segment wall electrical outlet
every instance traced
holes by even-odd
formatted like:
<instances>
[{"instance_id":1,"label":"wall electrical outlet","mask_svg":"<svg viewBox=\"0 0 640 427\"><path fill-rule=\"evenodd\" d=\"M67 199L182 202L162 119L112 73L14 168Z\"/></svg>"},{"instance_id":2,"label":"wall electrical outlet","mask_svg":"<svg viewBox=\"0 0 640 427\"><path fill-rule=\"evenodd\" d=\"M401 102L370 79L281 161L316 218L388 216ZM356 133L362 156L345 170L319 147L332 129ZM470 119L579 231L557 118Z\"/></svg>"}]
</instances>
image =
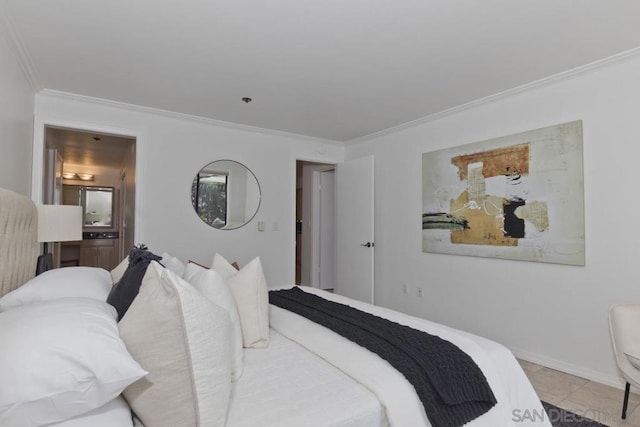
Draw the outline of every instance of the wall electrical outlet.
<instances>
[{"instance_id":1,"label":"wall electrical outlet","mask_svg":"<svg viewBox=\"0 0 640 427\"><path fill-rule=\"evenodd\" d=\"M416 288L417 292L417 296L420 298L424 297L423 296L423 289L420 287L418 287Z\"/></svg>"},{"instance_id":2,"label":"wall electrical outlet","mask_svg":"<svg viewBox=\"0 0 640 427\"><path fill-rule=\"evenodd\" d=\"M404 294L408 294L408 286L405 282L403 285L402 283L402 293Z\"/></svg>"}]
</instances>

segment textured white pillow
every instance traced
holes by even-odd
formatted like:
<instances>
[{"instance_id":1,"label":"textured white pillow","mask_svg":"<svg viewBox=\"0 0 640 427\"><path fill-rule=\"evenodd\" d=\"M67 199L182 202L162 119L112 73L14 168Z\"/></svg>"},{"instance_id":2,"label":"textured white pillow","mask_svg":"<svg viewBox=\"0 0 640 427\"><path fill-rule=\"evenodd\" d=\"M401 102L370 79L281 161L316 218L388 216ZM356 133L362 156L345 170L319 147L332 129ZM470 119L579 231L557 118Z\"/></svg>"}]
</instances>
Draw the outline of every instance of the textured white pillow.
<instances>
[{"instance_id":1,"label":"textured white pillow","mask_svg":"<svg viewBox=\"0 0 640 427\"><path fill-rule=\"evenodd\" d=\"M211 268L215 270L225 279L236 274L239 270L237 269L228 261L221 255L215 252Z\"/></svg>"},{"instance_id":2,"label":"textured white pillow","mask_svg":"<svg viewBox=\"0 0 640 427\"><path fill-rule=\"evenodd\" d=\"M147 269L139 293L119 323L120 334L134 358L148 371L149 375L126 388L123 395L137 415L146 426L213 426L224 425L231 392L231 359L230 338L231 326L228 313L206 298L190 284L156 262L152 262Z\"/></svg>"},{"instance_id":3,"label":"textured white pillow","mask_svg":"<svg viewBox=\"0 0 640 427\"><path fill-rule=\"evenodd\" d=\"M83 414L62 422L48 425L48 427L133 427L132 413L130 408L122 396L118 396L117 398L100 407Z\"/></svg>"},{"instance_id":4,"label":"textured white pillow","mask_svg":"<svg viewBox=\"0 0 640 427\"><path fill-rule=\"evenodd\" d=\"M52 301L38 302L16 308L0 314L0 342L3 346L0 355L0 426L37 426L62 421L98 408L117 397L125 387L147 374L130 355L118 335L115 309L105 302L87 298L61 298Z\"/></svg>"},{"instance_id":5,"label":"textured white pillow","mask_svg":"<svg viewBox=\"0 0 640 427\"><path fill-rule=\"evenodd\" d=\"M76 297L91 298L105 301L111 289L111 277L108 271L101 268L89 267L67 267L47 271L30 280L20 287L0 298L0 312L31 303L69 297Z\"/></svg>"},{"instance_id":6,"label":"textured white pillow","mask_svg":"<svg viewBox=\"0 0 640 427\"><path fill-rule=\"evenodd\" d=\"M162 258L160 262L168 269L176 273L179 277L183 276L186 267L184 263L177 258L165 252L161 254Z\"/></svg>"},{"instance_id":7,"label":"textured white pillow","mask_svg":"<svg viewBox=\"0 0 640 427\"><path fill-rule=\"evenodd\" d=\"M193 277L198 273L208 270L208 269L200 265L193 262L188 262L185 268L182 278L189 282L190 282Z\"/></svg>"},{"instance_id":8,"label":"textured white pillow","mask_svg":"<svg viewBox=\"0 0 640 427\"><path fill-rule=\"evenodd\" d=\"M128 267L129 263L129 260L127 255L114 269L110 271L110 273L112 280L112 284L115 284L120 281L120 280L124 274Z\"/></svg>"},{"instance_id":9,"label":"textured white pillow","mask_svg":"<svg viewBox=\"0 0 640 427\"><path fill-rule=\"evenodd\" d=\"M193 274L188 274L189 279L187 281L191 284L212 302L223 308L228 312L232 327L231 334L231 365L232 381L238 380L242 374L243 368L243 342L241 325L235 300L233 295L229 287L221 275L214 270L198 267L198 271Z\"/></svg>"},{"instance_id":10,"label":"textured white pillow","mask_svg":"<svg viewBox=\"0 0 640 427\"><path fill-rule=\"evenodd\" d=\"M232 292L236 302L241 323L244 347L259 348L266 348L269 343L269 306L267 285L259 257L255 258L238 271L221 255L215 253L212 268L216 271L226 280Z\"/></svg>"}]
</instances>

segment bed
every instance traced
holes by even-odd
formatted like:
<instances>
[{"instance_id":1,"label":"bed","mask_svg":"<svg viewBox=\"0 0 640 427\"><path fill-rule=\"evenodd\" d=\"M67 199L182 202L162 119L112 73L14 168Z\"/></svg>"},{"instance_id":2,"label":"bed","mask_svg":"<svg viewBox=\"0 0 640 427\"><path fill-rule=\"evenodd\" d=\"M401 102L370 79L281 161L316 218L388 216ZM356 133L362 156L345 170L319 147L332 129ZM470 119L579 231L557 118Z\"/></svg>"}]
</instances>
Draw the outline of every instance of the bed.
<instances>
[{"instance_id":1,"label":"bed","mask_svg":"<svg viewBox=\"0 0 640 427\"><path fill-rule=\"evenodd\" d=\"M215 258L210 269L181 261L165 253L160 263L150 259L140 287L124 312L105 302L138 265L126 258L113 272L85 267L56 269L34 278L36 252L36 207L27 198L0 189L0 338L4 345L0 357L0 425L77 427L89 425L100 427L195 425L258 426L434 426L412 383L380 356L331 330L292 311L269 303L266 284L258 258L238 270L221 257ZM490 409L464 425L483 427L527 425L551 426L539 400L515 358L505 347L486 339L428 321L316 289L294 287L302 292L435 336L456 346L478 366L497 402ZM82 375L75 371L80 367L91 372Z\"/></svg>"}]
</instances>

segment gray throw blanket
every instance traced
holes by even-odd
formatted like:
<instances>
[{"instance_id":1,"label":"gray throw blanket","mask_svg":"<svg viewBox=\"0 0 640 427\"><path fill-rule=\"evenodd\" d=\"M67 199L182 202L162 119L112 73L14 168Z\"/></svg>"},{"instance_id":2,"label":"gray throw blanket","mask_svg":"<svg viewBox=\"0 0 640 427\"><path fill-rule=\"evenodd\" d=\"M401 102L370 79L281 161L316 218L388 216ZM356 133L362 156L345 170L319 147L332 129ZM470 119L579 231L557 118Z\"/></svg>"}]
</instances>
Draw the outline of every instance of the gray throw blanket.
<instances>
[{"instance_id":1,"label":"gray throw blanket","mask_svg":"<svg viewBox=\"0 0 640 427\"><path fill-rule=\"evenodd\" d=\"M287 290L269 291L269 303L305 317L333 331L376 354L388 362L412 384L425 409L428 418L433 427L458 427L474 419L488 411L496 404L496 400L481 370L469 356L452 343L437 337L339 303L333 302L303 291L297 288Z\"/></svg>"}]
</instances>

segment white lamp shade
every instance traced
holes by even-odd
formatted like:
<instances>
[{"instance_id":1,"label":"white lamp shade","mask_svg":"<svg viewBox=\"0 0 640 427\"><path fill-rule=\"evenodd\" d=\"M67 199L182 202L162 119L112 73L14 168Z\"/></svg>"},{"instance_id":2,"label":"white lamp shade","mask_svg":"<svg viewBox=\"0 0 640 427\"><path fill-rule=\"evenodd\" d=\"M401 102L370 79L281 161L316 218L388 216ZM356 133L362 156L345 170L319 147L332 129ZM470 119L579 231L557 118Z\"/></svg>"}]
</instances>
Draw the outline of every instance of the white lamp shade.
<instances>
[{"instance_id":1,"label":"white lamp shade","mask_svg":"<svg viewBox=\"0 0 640 427\"><path fill-rule=\"evenodd\" d=\"M82 206L57 205L38 205L38 242L57 242L82 240L82 229L83 225L82 216Z\"/></svg>"}]
</instances>

